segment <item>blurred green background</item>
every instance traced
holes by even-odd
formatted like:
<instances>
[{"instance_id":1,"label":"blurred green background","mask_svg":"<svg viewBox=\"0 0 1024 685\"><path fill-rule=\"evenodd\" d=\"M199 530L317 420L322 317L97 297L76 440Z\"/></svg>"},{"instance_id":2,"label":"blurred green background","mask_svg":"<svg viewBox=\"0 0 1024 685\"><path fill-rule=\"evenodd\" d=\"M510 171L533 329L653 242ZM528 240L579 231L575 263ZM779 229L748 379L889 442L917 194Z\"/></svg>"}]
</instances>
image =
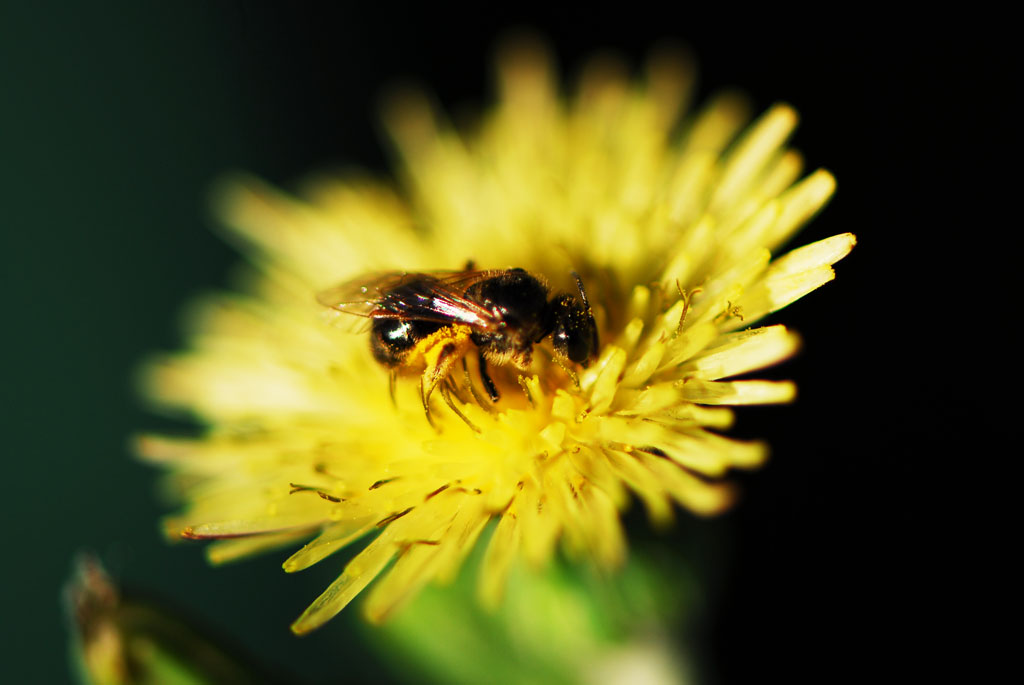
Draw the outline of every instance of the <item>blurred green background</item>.
<instances>
[{"instance_id":1,"label":"blurred green background","mask_svg":"<svg viewBox=\"0 0 1024 685\"><path fill-rule=\"evenodd\" d=\"M134 3L121 0L103 5L2 4L0 19L0 252L3 459L2 683L68 681L60 590L78 550L95 550L123 586L160 598L256 655L272 670L312 682L391 678L385 664L359 640L358 613L350 610L311 637L294 639L287 625L341 568L329 561L294 577L282 573L278 554L212 571L197 545L168 546L159 534L155 473L132 460L126 444L131 433L169 425L143 410L132 388L132 372L147 353L179 346L178 313L190 296L227 285L227 271L238 257L211 232L207 192L218 175L241 168L289 188L308 172L354 165L387 174L387 158L376 126L375 105L382 87L400 80L424 84L447 106L487 102L491 49L507 28L526 24L550 39L568 75L594 50L611 46L636 67L655 40L667 38L690 46L701 64L701 97L722 86L740 86L760 109L779 99L793 103L804 118L795 140L811 167L828 166L840 180L837 198L800 240L853 230L861 244L838 268L839 279L778 317L804 334L806 352L770 375L798 380L802 399L792 407L743 410L736 433L770 440L775 454L767 469L741 477L745 495L736 511L709 522L686 516L670 535L653 534L637 511L627 517L636 544L657 544L687 558L705 585L692 637L706 682L748 682L751 677L787 674L789 683L810 680L841 663L845 674L871 675L882 655L913 658L902 636L915 631L930 603L920 581L928 558L924 533L932 524L928 507L918 504L919 477L935 468L927 425L943 425L945 441L956 438L958 417L978 413L980 399L941 396L913 327L933 316L930 292L951 286L948 278L931 282L919 269L954 258L934 237L934 226L953 226L973 215L961 203L999 134L982 122L1008 105L1002 43L959 27L952 34L826 26L809 33L788 18L740 31L724 16L703 16L682 8L660 16L640 7L492 10L486 16L407 7L244 3Z\"/></svg>"}]
</instances>

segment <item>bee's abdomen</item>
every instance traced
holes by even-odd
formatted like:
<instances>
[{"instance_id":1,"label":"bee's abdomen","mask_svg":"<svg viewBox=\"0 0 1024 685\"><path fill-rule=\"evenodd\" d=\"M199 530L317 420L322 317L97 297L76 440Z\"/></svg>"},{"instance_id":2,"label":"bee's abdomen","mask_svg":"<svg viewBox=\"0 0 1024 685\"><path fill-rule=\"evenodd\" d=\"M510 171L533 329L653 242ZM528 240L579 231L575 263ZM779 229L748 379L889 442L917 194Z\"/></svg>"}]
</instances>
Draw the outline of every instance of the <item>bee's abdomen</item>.
<instances>
[{"instance_id":1,"label":"bee's abdomen","mask_svg":"<svg viewBox=\"0 0 1024 685\"><path fill-rule=\"evenodd\" d=\"M419 341L445 326L441 323L393 318L374 318L372 326L370 339L373 356L380 363L392 368L401 365L410 351L416 346Z\"/></svg>"}]
</instances>

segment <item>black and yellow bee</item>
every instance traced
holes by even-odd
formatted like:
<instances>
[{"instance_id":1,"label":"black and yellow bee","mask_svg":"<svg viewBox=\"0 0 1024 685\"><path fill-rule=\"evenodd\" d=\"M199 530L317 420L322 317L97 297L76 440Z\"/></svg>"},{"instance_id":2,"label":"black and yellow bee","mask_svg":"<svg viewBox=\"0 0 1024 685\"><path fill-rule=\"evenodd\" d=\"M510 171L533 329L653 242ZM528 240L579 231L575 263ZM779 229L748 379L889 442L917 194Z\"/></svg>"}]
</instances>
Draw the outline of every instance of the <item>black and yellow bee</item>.
<instances>
[{"instance_id":1,"label":"black and yellow bee","mask_svg":"<svg viewBox=\"0 0 1024 685\"><path fill-rule=\"evenodd\" d=\"M597 326L580 277L574 273L580 297L562 292L549 299L549 289L541 279L520 268L501 270L468 270L456 272L388 273L362 277L319 293L317 300L332 309L372 319L370 340L373 357L391 371L392 387L399 372L421 371L421 396L429 418L428 399L435 388L476 348L482 385L492 402L499 401L499 390L487 372L487 363L497 366L511 365L523 372L531 366L533 346L551 336L556 361L565 367L566 362L587 366L598 352ZM447 393L443 393L450 407L455 408Z\"/></svg>"}]
</instances>

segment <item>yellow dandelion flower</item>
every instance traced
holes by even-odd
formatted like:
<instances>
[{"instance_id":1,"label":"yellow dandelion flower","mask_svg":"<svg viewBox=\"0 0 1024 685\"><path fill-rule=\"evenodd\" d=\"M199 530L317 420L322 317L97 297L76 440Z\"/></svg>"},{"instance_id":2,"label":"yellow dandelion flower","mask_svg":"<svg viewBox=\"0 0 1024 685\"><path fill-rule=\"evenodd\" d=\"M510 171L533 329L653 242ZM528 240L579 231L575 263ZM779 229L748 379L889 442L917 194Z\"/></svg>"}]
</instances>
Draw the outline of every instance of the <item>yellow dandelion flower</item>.
<instances>
[{"instance_id":1,"label":"yellow dandelion flower","mask_svg":"<svg viewBox=\"0 0 1024 685\"><path fill-rule=\"evenodd\" d=\"M386 119L401 159L402 192L366 179L320 181L300 201L250 179L233 180L221 195L221 211L257 265L246 294L212 296L198 304L192 316L190 349L153 361L145 371L145 392L161 406L189 410L208 428L198 440L148 436L139 441L144 457L167 467L188 504L166 522L171 536L218 539L207 550L215 564L308 539L283 565L288 573L306 568L364 537L371 539L292 626L297 634L313 630L335 615L376 578L364 606L370 620L381 621L428 582L451 580L489 521L496 520L478 580L482 599L495 604L514 559L542 565L558 546L609 568L623 561L626 546L619 514L634 494L657 523L671 520L674 502L700 515L717 513L730 505L729 469L756 467L767 457L764 444L734 441L719 433L733 421L730 406L791 401L793 383L735 378L793 355L799 339L782 325L751 325L834 278L833 265L854 247L853 235L837 235L772 258L775 253L831 196L835 180L823 170L801 177L801 158L784 144L798 121L793 108L777 104L748 127L740 99L724 96L684 119L690 71L671 59L653 59L643 82L633 83L607 62L590 66L573 98L561 98L543 50L509 50L499 61L500 101L472 132L455 131L416 94L396 98ZM522 268L550 281L552 291L574 292L573 271L584 281L599 331L599 355L586 369L556 359L548 342L537 346L528 372L507 364L490 370L502 398L494 404L481 392L479 376L456 366L442 388L451 408L434 393L428 422L416 377L400 378L389 395L389 372L372 357L366 335L332 325L314 294L365 273L458 270L471 261L481 269Z\"/></svg>"}]
</instances>

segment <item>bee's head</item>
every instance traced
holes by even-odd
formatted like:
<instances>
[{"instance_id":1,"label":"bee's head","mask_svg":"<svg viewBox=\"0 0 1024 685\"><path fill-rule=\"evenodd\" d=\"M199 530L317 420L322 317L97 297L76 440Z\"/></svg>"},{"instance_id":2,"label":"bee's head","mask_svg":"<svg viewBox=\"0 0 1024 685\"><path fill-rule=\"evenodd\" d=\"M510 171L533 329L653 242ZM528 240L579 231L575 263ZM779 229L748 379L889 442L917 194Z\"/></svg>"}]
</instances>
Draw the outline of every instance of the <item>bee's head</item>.
<instances>
[{"instance_id":1,"label":"bee's head","mask_svg":"<svg viewBox=\"0 0 1024 685\"><path fill-rule=\"evenodd\" d=\"M596 323L579 275L574 273L579 290L582 302L569 294L560 294L551 302L552 330L552 339L556 354L585 367L597 356L599 344Z\"/></svg>"}]
</instances>

